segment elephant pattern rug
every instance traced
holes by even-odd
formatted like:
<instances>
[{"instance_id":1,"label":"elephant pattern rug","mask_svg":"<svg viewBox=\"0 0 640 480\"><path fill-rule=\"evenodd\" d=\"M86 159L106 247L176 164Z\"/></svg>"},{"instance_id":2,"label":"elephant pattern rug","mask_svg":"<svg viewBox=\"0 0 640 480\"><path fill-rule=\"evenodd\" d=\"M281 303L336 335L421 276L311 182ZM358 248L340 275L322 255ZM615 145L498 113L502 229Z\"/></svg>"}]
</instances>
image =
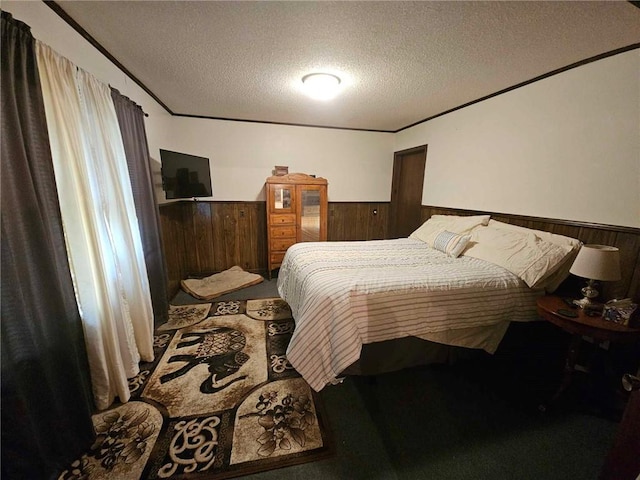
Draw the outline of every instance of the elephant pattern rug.
<instances>
[{"instance_id":1,"label":"elephant pattern rug","mask_svg":"<svg viewBox=\"0 0 640 480\"><path fill-rule=\"evenodd\" d=\"M281 314L284 301L271 298L268 304L242 301L212 303L209 316L192 325L177 329L158 329L154 338L155 362L141 364L140 373L129 381L131 401L93 415L96 439L90 450L60 473L59 479L163 479L220 479L233 477L329 457L333 450L319 398L286 360L286 349L294 329L292 317ZM274 310L271 305L277 306L278 314L253 314L255 304L262 310Z\"/></svg>"}]
</instances>

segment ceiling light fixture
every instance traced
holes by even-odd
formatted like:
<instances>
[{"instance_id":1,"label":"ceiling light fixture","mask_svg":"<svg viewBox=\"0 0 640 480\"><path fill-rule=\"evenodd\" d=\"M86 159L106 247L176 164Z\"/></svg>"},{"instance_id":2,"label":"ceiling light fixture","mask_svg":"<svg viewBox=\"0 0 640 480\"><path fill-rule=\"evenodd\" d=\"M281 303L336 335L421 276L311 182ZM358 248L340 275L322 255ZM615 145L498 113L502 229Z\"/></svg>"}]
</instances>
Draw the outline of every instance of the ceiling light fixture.
<instances>
[{"instance_id":1,"label":"ceiling light fixture","mask_svg":"<svg viewBox=\"0 0 640 480\"><path fill-rule=\"evenodd\" d=\"M304 76L302 79L305 91L310 97L319 100L328 100L334 98L338 93L341 80L338 76L326 73L313 73Z\"/></svg>"}]
</instances>

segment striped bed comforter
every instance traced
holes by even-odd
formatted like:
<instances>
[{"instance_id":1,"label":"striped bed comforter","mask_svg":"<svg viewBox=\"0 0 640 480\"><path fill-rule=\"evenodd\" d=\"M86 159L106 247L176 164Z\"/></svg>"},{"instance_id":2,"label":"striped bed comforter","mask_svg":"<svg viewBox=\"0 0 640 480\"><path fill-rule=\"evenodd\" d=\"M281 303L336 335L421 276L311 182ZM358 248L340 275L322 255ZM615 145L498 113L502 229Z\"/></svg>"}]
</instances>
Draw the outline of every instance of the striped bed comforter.
<instances>
[{"instance_id":1,"label":"striped bed comforter","mask_svg":"<svg viewBox=\"0 0 640 480\"><path fill-rule=\"evenodd\" d=\"M495 326L510 321L528 321L536 318L536 298L543 292L530 289L516 276L503 268L485 261L468 257L451 258L417 240L405 238L392 240L341 242L298 243L288 249L278 275L278 292L291 307L296 327L287 351L287 359L314 389L319 392L325 385L336 382L339 374L359 358L362 345L401 337L412 336L428 339L450 330Z\"/></svg>"}]
</instances>

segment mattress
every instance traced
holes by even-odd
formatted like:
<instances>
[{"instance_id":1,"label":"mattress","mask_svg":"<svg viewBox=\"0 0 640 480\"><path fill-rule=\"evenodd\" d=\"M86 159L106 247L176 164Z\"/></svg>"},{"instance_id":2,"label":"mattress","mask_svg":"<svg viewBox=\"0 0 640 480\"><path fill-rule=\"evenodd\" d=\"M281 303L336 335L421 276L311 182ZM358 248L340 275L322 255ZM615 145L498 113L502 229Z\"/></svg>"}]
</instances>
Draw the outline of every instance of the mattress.
<instances>
[{"instance_id":1,"label":"mattress","mask_svg":"<svg viewBox=\"0 0 640 480\"><path fill-rule=\"evenodd\" d=\"M527 321L536 319L536 299L544 291L530 289L521 279L500 266L478 259L467 257L451 258L418 240L404 239L351 242L308 242L295 244L288 249L278 275L278 292L291 307L296 327L287 351L287 359L317 392L328 384L336 383L341 372L358 360L363 345L411 336L445 344L479 348L493 354L510 321Z\"/></svg>"}]
</instances>

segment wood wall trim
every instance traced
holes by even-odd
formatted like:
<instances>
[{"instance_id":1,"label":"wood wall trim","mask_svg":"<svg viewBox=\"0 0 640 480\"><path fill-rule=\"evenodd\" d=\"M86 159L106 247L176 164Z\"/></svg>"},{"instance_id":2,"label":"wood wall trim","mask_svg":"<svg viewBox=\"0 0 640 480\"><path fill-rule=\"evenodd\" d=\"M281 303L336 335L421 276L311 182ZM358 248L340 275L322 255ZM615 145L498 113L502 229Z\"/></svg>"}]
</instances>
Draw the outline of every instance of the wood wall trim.
<instances>
[{"instance_id":1,"label":"wood wall trim","mask_svg":"<svg viewBox=\"0 0 640 480\"><path fill-rule=\"evenodd\" d=\"M144 84L125 67L104 47L81 26L54 0L43 0L46 5L96 49L132 80L170 114L175 115L165 103L161 100Z\"/></svg>"},{"instance_id":2,"label":"wood wall trim","mask_svg":"<svg viewBox=\"0 0 640 480\"><path fill-rule=\"evenodd\" d=\"M540 75L525 81L471 101L421 120L395 130L393 133L398 133L418 125L459 110L520 88L547 78L567 71L579 67L613 56L640 48L640 43L635 43L611 51L596 55L591 57Z\"/></svg>"},{"instance_id":3,"label":"wood wall trim","mask_svg":"<svg viewBox=\"0 0 640 480\"><path fill-rule=\"evenodd\" d=\"M459 212L464 215L487 215L508 217L517 220L536 222L542 222L552 224L599 229L636 234L640 234L640 228L613 225L590 222L549 218L514 214L464 209L458 208L423 205L422 209L435 209Z\"/></svg>"},{"instance_id":4,"label":"wood wall trim","mask_svg":"<svg viewBox=\"0 0 640 480\"><path fill-rule=\"evenodd\" d=\"M178 200L170 202L158 204L158 207L161 209L170 207L177 204L187 205L192 204L202 203L221 204L264 204L264 201L232 201L210 200L204 200L196 199L198 200L188 199Z\"/></svg>"},{"instance_id":5,"label":"wood wall trim","mask_svg":"<svg viewBox=\"0 0 640 480\"><path fill-rule=\"evenodd\" d=\"M42 1L72 28L77 32L147 93L172 116L227 121L304 127L356 131L374 132L395 134L415 126L494 97L572 69L615 55L640 48L640 42L629 45L585 59L543 74L533 78L455 107L396 129L374 129L298 123L269 121L265 119L260 120L187 114L174 112L163 102L144 84L126 68L109 52L65 11L55 0L44 0ZM631 1L636 7L638 2Z\"/></svg>"}]
</instances>

